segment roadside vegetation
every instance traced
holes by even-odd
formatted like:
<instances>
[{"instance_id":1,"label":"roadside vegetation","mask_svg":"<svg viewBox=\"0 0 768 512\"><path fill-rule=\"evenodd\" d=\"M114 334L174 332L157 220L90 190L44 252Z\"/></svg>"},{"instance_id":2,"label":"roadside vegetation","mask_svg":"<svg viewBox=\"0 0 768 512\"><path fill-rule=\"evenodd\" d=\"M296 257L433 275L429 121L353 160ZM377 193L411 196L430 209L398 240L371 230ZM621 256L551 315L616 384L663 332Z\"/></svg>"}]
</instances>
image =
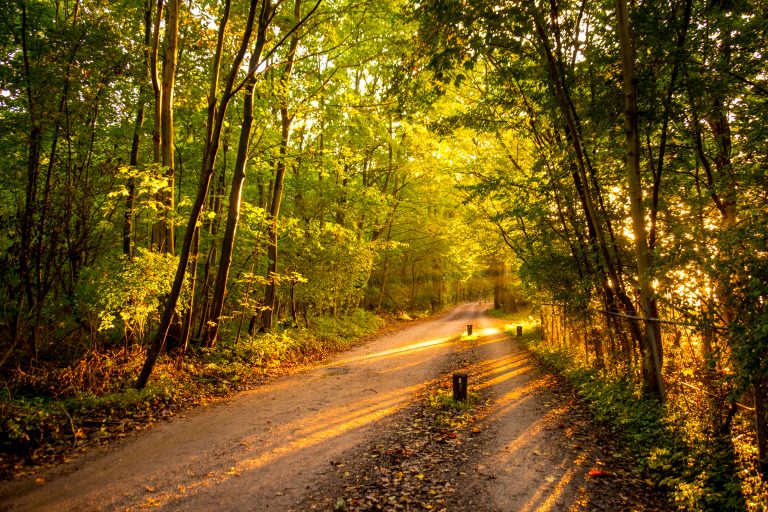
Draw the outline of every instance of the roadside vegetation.
<instances>
[{"instance_id":1,"label":"roadside vegetation","mask_svg":"<svg viewBox=\"0 0 768 512\"><path fill-rule=\"evenodd\" d=\"M113 396L132 382L131 400L143 411L185 394L186 385L225 389L248 380L246 367L276 368L316 352L324 331L361 310L413 316L492 296L494 308L508 310L531 303L548 349L566 353L587 375L619 397L639 396L638 410L658 402L661 415L643 422L664 427L648 446L648 465L678 471L656 483L673 488L681 507L764 509L768 466L768 200L765 181L768 164L768 11L762 1L649 0L513 2L441 0L258 0L106 2L102 0L0 2L0 295L0 400L5 450L31 453L54 431L80 439L77 413L91 401Z\"/></svg>"},{"instance_id":2,"label":"roadside vegetation","mask_svg":"<svg viewBox=\"0 0 768 512\"><path fill-rule=\"evenodd\" d=\"M211 349L202 349L191 358L169 353L158 361L156 378L142 390L134 388L135 377L145 355L138 349L127 353L122 350L89 354L68 367L40 366L31 371L15 370L0 397L0 478L17 477L35 470L37 466L70 459L76 453L94 445L103 444L150 426L154 423L181 413L186 409L258 384L270 377L297 369L354 345L369 335L408 324L391 317L384 318L359 309L345 318L317 318L310 329L284 328L253 337L246 335L236 342L222 343Z\"/></svg>"},{"instance_id":3,"label":"roadside vegetation","mask_svg":"<svg viewBox=\"0 0 768 512\"><path fill-rule=\"evenodd\" d=\"M620 440L618 444L624 451L620 456L632 463L648 484L663 491L677 509L686 511L709 510L727 511L760 510L768 501L768 489L760 479L752 453L754 438L750 434L750 417L742 412L735 415L733 429L738 435L731 438L727 432L713 431L711 404L696 400L690 395L673 395L663 404L643 396L639 387L626 375L614 369L596 369L584 362L573 350L558 343L551 343L544 337L540 322L528 319L521 341L549 368L566 379L590 410L595 421L603 425ZM511 324L507 330L512 334L514 329ZM496 316L505 317L497 312Z\"/></svg>"}]
</instances>

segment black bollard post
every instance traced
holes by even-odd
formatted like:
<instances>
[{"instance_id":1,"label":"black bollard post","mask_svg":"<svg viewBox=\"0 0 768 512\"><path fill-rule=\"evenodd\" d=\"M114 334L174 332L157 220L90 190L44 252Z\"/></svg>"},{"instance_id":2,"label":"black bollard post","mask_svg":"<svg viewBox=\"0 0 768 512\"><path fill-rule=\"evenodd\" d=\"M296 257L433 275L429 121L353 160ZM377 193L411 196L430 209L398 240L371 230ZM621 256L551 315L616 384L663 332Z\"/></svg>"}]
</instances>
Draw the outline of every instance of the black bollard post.
<instances>
[{"instance_id":1,"label":"black bollard post","mask_svg":"<svg viewBox=\"0 0 768 512\"><path fill-rule=\"evenodd\" d=\"M521 337L522 336L523 326L519 325L516 328L516 333L517 337Z\"/></svg>"},{"instance_id":2,"label":"black bollard post","mask_svg":"<svg viewBox=\"0 0 768 512\"><path fill-rule=\"evenodd\" d=\"M472 324L468 324L467 327L467 335L470 336L472 335L473 330L473 326Z\"/></svg>"},{"instance_id":3,"label":"black bollard post","mask_svg":"<svg viewBox=\"0 0 768 512\"><path fill-rule=\"evenodd\" d=\"M454 401L466 401L467 397L468 377L466 373L457 373L453 375L453 397Z\"/></svg>"}]
</instances>

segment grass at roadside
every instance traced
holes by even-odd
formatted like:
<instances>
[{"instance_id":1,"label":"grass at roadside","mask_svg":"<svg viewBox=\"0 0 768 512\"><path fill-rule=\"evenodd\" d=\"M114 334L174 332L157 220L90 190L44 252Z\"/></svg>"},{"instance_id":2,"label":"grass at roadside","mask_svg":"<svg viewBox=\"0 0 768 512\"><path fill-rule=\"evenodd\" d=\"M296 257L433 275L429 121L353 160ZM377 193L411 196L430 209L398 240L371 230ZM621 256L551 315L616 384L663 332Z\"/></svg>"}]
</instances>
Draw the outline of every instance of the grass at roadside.
<instances>
[{"instance_id":1,"label":"grass at roadside","mask_svg":"<svg viewBox=\"0 0 768 512\"><path fill-rule=\"evenodd\" d=\"M66 460L89 446L103 444L149 426L159 420L171 417L183 409L258 384L271 375L287 372L345 349L383 328L386 321L371 313L358 310L346 318L316 318L310 329L292 329L278 330L254 337L244 336L236 343L225 338L214 349L198 351L185 357L165 355L159 361L149 385L141 391L131 387L143 361L144 351L138 348L130 352L92 353L67 368L38 368L33 372L13 372L0 393L0 478L7 479L35 471L39 465Z\"/></svg>"}]
</instances>

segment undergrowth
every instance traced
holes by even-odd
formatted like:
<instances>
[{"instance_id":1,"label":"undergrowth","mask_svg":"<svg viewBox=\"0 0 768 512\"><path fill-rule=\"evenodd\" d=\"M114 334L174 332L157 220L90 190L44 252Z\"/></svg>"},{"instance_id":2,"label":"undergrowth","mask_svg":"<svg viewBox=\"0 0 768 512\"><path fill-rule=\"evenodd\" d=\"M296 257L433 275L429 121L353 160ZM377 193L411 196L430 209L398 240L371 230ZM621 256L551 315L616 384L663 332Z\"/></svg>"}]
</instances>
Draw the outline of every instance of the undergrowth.
<instances>
[{"instance_id":1,"label":"undergrowth","mask_svg":"<svg viewBox=\"0 0 768 512\"><path fill-rule=\"evenodd\" d=\"M309 329L284 329L253 336L241 336L237 342L227 336L213 349L194 351L185 357L169 355L161 357L146 388L139 390L132 387L146 353L139 347L130 351L92 352L67 367L38 366L28 372L18 368L6 374L0 394L0 479L23 475L37 465L66 459L76 450L145 428L158 420L172 416L180 409L254 385L270 374L287 371L345 349L384 325L384 320L371 313L359 310L343 318L315 318Z\"/></svg>"},{"instance_id":2,"label":"undergrowth","mask_svg":"<svg viewBox=\"0 0 768 512\"><path fill-rule=\"evenodd\" d=\"M656 401L642 398L634 384L625 377L610 375L581 365L564 352L551 348L540 342L540 335L536 332L528 332L521 339L541 361L568 380L591 410L595 420L608 427L613 434L623 439L627 454L635 462L647 481L666 492L671 502L678 510L695 511L734 511L748 509L744 494L730 436L707 432L689 418L677 414L673 405L667 404L663 406ZM762 510L753 500L750 509Z\"/></svg>"}]
</instances>

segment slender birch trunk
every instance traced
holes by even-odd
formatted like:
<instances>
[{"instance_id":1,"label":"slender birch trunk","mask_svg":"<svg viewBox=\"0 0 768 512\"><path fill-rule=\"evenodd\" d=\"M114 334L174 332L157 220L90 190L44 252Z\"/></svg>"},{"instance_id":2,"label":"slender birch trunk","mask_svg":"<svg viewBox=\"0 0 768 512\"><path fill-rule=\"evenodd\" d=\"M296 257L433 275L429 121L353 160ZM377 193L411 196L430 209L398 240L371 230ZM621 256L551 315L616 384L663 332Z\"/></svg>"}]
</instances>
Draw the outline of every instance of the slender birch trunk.
<instances>
[{"instance_id":1,"label":"slender birch trunk","mask_svg":"<svg viewBox=\"0 0 768 512\"><path fill-rule=\"evenodd\" d=\"M627 160L626 164L635 255L638 272L638 293L642 312L646 319L654 319L658 317L656 302L652 285L653 275L647 238L643 204L640 162L640 144L638 122L637 95L634 71L635 62L634 47L630 32L629 18L626 0L616 0L619 41L623 79L627 152ZM645 320L645 337L646 345L643 351L643 386L646 393L663 400L664 396L664 386L662 378L662 345L660 324L655 321Z\"/></svg>"}]
</instances>

